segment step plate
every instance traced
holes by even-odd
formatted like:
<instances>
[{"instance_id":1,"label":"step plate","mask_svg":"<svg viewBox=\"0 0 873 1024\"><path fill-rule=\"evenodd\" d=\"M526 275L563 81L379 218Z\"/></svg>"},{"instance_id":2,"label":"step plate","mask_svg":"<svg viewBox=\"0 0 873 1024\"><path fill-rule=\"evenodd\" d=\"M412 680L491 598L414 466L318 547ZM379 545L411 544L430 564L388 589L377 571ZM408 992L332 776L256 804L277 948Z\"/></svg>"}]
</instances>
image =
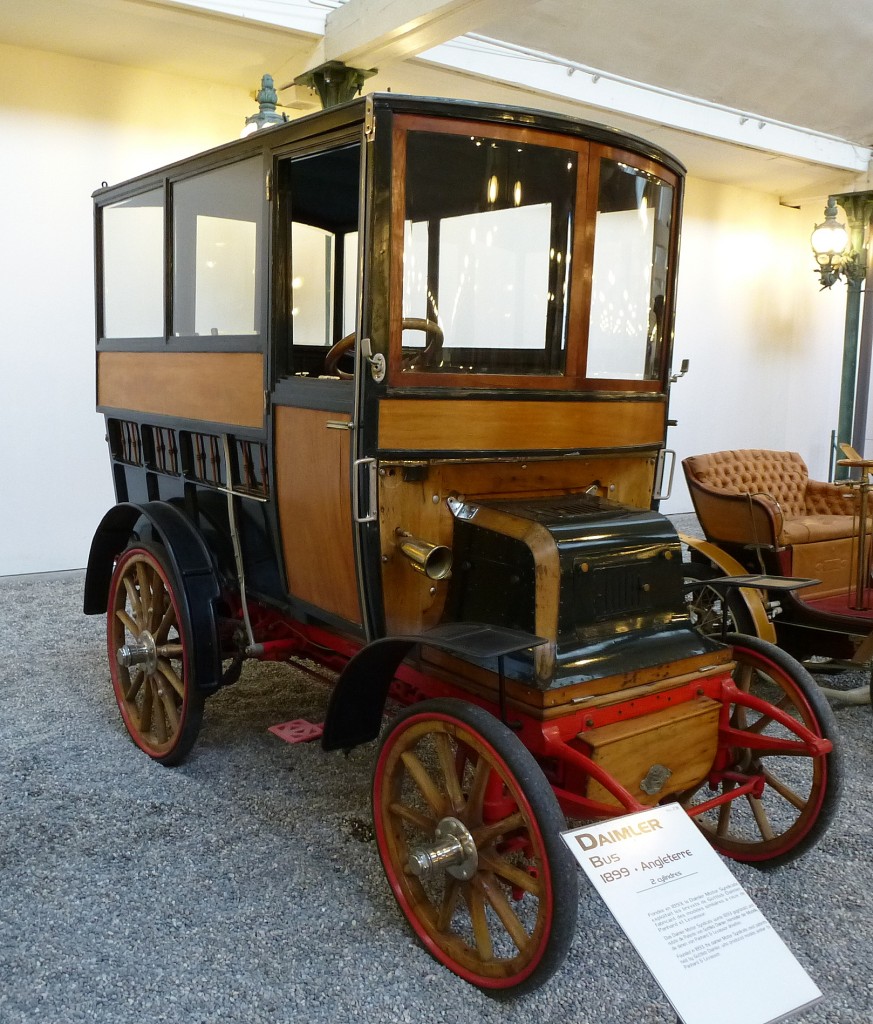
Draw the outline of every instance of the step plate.
<instances>
[{"instance_id":1,"label":"step plate","mask_svg":"<svg viewBox=\"0 0 873 1024\"><path fill-rule=\"evenodd\" d=\"M289 743L301 743L321 739L323 732L323 723L312 722L301 718L292 720L269 727L268 731Z\"/></svg>"}]
</instances>

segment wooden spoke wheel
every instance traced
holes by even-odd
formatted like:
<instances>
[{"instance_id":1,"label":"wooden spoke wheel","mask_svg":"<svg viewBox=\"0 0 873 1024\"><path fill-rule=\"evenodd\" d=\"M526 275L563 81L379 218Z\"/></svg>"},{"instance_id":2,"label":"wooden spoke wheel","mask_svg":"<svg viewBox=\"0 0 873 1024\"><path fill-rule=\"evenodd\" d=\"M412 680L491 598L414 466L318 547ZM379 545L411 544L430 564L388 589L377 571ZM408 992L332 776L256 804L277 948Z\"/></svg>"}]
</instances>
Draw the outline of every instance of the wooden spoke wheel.
<instances>
[{"instance_id":1,"label":"wooden spoke wheel","mask_svg":"<svg viewBox=\"0 0 873 1024\"><path fill-rule=\"evenodd\" d=\"M153 759L167 766L181 761L194 743L202 720L203 696L193 683L190 661L191 638L182 606L183 597L166 562L166 555L159 549L144 544L128 548L118 558L109 587L107 622L108 657L115 695L125 724L134 742Z\"/></svg>"},{"instance_id":2,"label":"wooden spoke wheel","mask_svg":"<svg viewBox=\"0 0 873 1024\"><path fill-rule=\"evenodd\" d=\"M373 795L375 830L381 859L394 895L419 938L434 957L467 981L491 991L528 991L542 984L563 962L573 934L577 911L577 875L575 862L559 834L567 826L550 785L530 753L507 727L483 710L459 700L431 700L407 709L389 726L383 738L375 772Z\"/></svg>"},{"instance_id":3,"label":"wooden spoke wheel","mask_svg":"<svg viewBox=\"0 0 873 1024\"><path fill-rule=\"evenodd\" d=\"M753 618L736 588L730 588L723 594L705 583L719 574L708 565L697 562L687 562L682 565L686 587L686 600L692 624L699 632L707 636L721 637L724 629L726 611L726 632L739 633L755 635L756 631Z\"/></svg>"},{"instance_id":4,"label":"wooden spoke wheel","mask_svg":"<svg viewBox=\"0 0 873 1024\"><path fill-rule=\"evenodd\" d=\"M740 791L741 795L694 818L715 848L733 859L768 866L784 863L804 853L822 837L837 809L842 783L840 751L836 745L833 713L808 672L796 660L774 646L753 636L727 635L726 642L732 645L736 664L733 678L739 690L763 700L812 733L814 738L829 740L835 745L829 753L820 752L772 714L735 703L730 706L729 730L723 730L710 782L679 798L688 811L720 794Z\"/></svg>"}]
</instances>

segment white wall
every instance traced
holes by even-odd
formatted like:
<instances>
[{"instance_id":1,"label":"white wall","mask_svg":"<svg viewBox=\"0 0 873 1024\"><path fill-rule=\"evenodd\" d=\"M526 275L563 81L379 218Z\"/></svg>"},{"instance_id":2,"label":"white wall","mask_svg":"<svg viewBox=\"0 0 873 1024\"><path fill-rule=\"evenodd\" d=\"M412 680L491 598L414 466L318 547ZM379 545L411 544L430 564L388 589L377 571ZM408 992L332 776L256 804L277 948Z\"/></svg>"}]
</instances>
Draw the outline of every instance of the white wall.
<instances>
[{"instance_id":1,"label":"white wall","mask_svg":"<svg viewBox=\"0 0 873 1024\"><path fill-rule=\"evenodd\" d=\"M690 178L687 184L678 285L674 367L686 356L692 362L689 374L672 387L670 414L679 424L669 432L668 443L678 454L672 499L661 504L662 511L677 513L693 510L678 461L689 455L732 448L768 448L800 451L814 478L826 479L831 430L837 425L845 293L842 285L820 292L809 245L812 227L821 217L821 203L798 210L780 206L774 197Z\"/></svg>"},{"instance_id":2,"label":"white wall","mask_svg":"<svg viewBox=\"0 0 873 1024\"><path fill-rule=\"evenodd\" d=\"M102 419L94 411L93 245L91 192L105 180L112 183L236 137L253 100L238 89L0 45L0 253L0 488L0 575L83 567L95 526L113 501ZM836 420L844 293L818 293L808 253L808 237L822 204L802 211L781 208L773 197L691 179L688 184L679 285L676 358L691 357L691 374L675 386L671 412L680 421L669 437L679 456L739 446L789 448L802 452L815 476L826 474L828 435ZM691 506L679 473L667 511L688 511Z\"/></svg>"},{"instance_id":3,"label":"white wall","mask_svg":"<svg viewBox=\"0 0 873 1024\"><path fill-rule=\"evenodd\" d=\"M243 90L0 45L0 399L0 575L83 567L96 524L114 502L102 418L95 413L93 241L91 193L105 181L112 183L236 137L254 104Z\"/></svg>"}]
</instances>

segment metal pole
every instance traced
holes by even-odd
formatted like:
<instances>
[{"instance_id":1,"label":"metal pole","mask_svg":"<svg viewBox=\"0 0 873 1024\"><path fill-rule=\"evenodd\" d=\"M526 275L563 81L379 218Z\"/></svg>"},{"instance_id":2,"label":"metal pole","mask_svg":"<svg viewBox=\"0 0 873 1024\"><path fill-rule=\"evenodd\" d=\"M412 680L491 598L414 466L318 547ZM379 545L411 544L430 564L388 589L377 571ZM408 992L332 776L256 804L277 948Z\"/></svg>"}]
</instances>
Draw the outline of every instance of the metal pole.
<instances>
[{"instance_id":1,"label":"metal pole","mask_svg":"<svg viewBox=\"0 0 873 1024\"><path fill-rule=\"evenodd\" d=\"M840 398L837 433L837 443L851 443L853 431L855 385L858 357L858 333L860 318L861 281L849 279L847 283L846 309L842 361ZM837 479L846 479L849 475L849 468L837 465L835 475Z\"/></svg>"},{"instance_id":2,"label":"metal pole","mask_svg":"<svg viewBox=\"0 0 873 1024\"><path fill-rule=\"evenodd\" d=\"M873 191L851 193L837 194L831 197L843 208L847 217L852 257L844 269L847 288L846 310L841 377L841 386L837 433L837 443L853 443L857 432L853 429L861 415L855 416L856 377L858 388L867 387L867 379L858 376L858 352L862 285L867 276L866 243L867 229L873 209ZM846 479L849 475L848 467L836 466L835 479Z\"/></svg>"},{"instance_id":3,"label":"metal pole","mask_svg":"<svg viewBox=\"0 0 873 1024\"><path fill-rule=\"evenodd\" d=\"M871 380L871 364L873 364L873 290L870 285L873 280L873 261L870 261L867 271L860 327L859 350L852 439L852 445L861 455L865 455L865 448Z\"/></svg>"}]
</instances>

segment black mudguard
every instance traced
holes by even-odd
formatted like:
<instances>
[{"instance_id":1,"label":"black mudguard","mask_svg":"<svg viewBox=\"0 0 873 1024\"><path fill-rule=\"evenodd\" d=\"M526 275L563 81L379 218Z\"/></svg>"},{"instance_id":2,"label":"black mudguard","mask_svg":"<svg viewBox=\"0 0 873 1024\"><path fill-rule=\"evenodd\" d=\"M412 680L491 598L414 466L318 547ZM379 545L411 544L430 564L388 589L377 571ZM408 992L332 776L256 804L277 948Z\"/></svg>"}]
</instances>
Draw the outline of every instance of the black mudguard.
<instances>
[{"instance_id":1,"label":"black mudguard","mask_svg":"<svg viewBox=\"0 0 873 1024\"><path fill-rule=\"evenodd\" d=\"M445 623L423 634L383 638L372 642L356 654L344 668L331 695L322 738L322 745L325 750L348 749L378 737L390 685L399 666L417 644L423 644L472 661L489 661L545 643L543 638L517 630L477 623Z\"/></svg>"},{"instance_id":2,"label":"black mudguard","mask_svg":"<svg viewBox=\"0 0 873 1024\"><path fill-rule=\"evenodd\" d=\"M155 501L141 504L128 502L117 504L103 518L93 538L87 566L84 595L84 613L89 614L105 613L107 606L109 585L116 557L127 545L137 523L145 519L165 550L176 580L182 592L183 614L187 619L192 643L193 677L199 690L211 694L221 685L222 669L215 606L221 591L219 580L210 552L201 535L181 510L165 502Z\"/></svg>"}]
</instances>

